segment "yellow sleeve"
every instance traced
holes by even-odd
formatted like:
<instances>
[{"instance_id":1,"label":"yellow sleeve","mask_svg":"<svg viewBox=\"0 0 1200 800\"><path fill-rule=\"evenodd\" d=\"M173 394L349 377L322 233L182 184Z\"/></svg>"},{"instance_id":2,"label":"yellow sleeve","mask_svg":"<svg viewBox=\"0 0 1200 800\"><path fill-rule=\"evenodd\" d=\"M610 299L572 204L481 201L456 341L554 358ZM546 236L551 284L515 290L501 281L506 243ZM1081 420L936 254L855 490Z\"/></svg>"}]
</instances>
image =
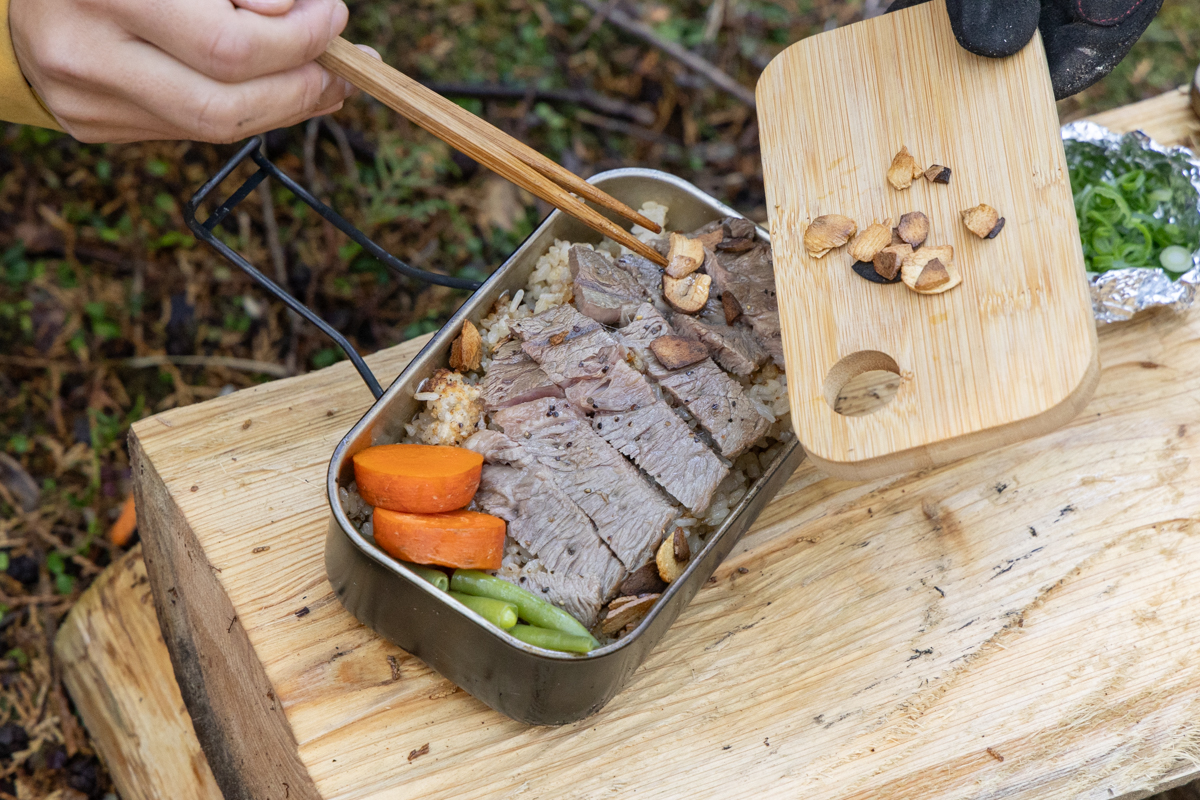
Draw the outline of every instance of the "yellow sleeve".
<instances>
[{"instance_id":1,"label":"yellow sleeve","mask_svg":"<svg viewBox=\"0 0 1200 800\"><path fill-rule=\"evenodd\" d=\"M15 55L8 23L8 10L9 0L0 0L0 120L60 130L61 126L47 110L22 74Z\"/></svg>"}]
</instances>

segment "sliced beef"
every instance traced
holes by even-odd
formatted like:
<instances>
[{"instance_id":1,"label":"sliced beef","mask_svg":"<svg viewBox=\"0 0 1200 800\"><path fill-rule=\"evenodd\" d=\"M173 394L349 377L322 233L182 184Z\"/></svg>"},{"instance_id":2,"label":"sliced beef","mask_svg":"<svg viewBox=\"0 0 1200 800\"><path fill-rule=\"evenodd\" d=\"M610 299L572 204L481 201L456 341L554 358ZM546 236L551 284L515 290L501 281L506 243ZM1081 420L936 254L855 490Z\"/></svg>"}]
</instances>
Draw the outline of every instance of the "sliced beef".
<instances>
[{"instance_id":1,"label":"sliced beef","mask_svg":"<svg viewBox=\"0 0 1200 800\"><path fill-rule=\"evenodd\" d=\"M600 323L579 313L574 307L564 304L532 317L510 323L510 327L521 339L523 349L546 373L557 384L564 387L581 379L603 377L613 364L624 357L623 349Z\"/></svg>"},{"instance_id":2,"label":"sliced beef","mask_svg":"<svg viewBox=\"0 0 1200 800\"><path fill-rule=\"evenodd\" d=\"M523 350L519 340L510 340L501 344L493 354L493 359L486 372L481 384L482 395L487 412L545 397L563 397L563 391Z\"/></svg>"},{"instance_id":3,"label":"sliced beef","mask_svg":"<svg viewBox=\"0 0 1200 800\"><path fill-rule=\"evenodd\" d=\"M553 481L544 468L485 464L475 502L482 510L508 521L508 535L552 571L591 575L596 577L607 592L615 588L623 578L625 571L613 554L601 540L592 521Z\"/></svg>"},{"instance_id":4,"label":"sliced beef","mask_svg":"<svg viewBox=\"0 0 1200 800\"><path fill-rule=\"evenodd\" d=\"M610 444L634 462L688 509L700 515L708 508L714 492L729 470L709 447L695 435L685 422L662 401L648 406L618 413L597 413L593 419L593 428Z\"/></svg>"},{"instance_id":5,"label":"sliced beef","mask_svg":"<svg viewBox=\"0 0 1200 800\"><path fill-rule=\"evenodd\" d=\"M635 320L618 331L620 341L641 360L648 375L655 379L664 390L687 409L710 435L724 457L732 460L745 451L765 433L770 423L754 407L738 382L729 377L709 358L678 370L667 370L650 351L650 343L659 337L675 333L669 323L648 303L638 309Z\"/></svg>"},{"instance_id":6,"label":"sliced beef","mask_svg":"<svg viewBox=\"0 0 1200 800\"><path fill-rule=\"evenodd\" d=\"M552 602L567 609L588 626L594 623L599 607L614 593L627 572L609 548L601 541L590 518L556 486L545 469L485 464L475 503L484 511L505 519L508 524L508 535L535 558L517 572L517 578L537 573L537 590Z\"/></svg>"},{"instance_id":7,"label":"sliced beef","mask_svg":"<svg viewBox=\"0 0 1200 800\"><path fill-rule=\"evenodd\" d=\"M604 375L598 378L580 380L567 388L565 392L567 399L586 413L597 411L619 412L645 407L656 403L659 399L644 377L622 360L614 363Z\"/></svg>"},{"instance_id":8,"label":"sliced beef","mask_svg":"<svg viewBox=\"0 0 1200 800\"><path fill-rule=\"evenodd\" d=\"M509 437L518 442L530 461L546 469L552 481L593 520L600 536L627 569L636 569L648 561L661 540L666 526L676 515L676 509L653 488L621 454L598 435L580 413L560 400L542 399L497 411L492 418Z\"/></svg>"},{"instance_id":9,"label":"sliced beef","mask_svg":"<svg viewBox=\"0 0 1200 800\"><path fill-rule=\"evenodd\" d=\"M670 313L670 309L664 298L662 287L662 281L663 271L660 267L644 257L634 254L627 254L619 257L615 260L615 265L632 275L649 297L652 304L660 311L664 313Z\"/></svg>"},{"instance_id":10,"label":"sliced beef","mask_svg":"<svg viewBox=\"0 0 1200 800\"><path fill-rule=\"evenodd\" d=\"M528 462L528 457L519 449L519 445L500 431L486 429L477 432L463 442L462 447L472 450L482 455L487 463L517 464L523 466Z\"/></svg>"},{"instance_id":11,"label":"sliced beef","mask_svg":"<svg viewBox=\"0 0 1200 800\"><path fill-rule=\"evenodd\" d=\"M704 343L713 359L722 367L736 375L749 376L764 363L769 356L750 329L737 321L732 325L726 324L723 311L716 314L704 313L695 317L676 313L672 318L672 324L681 335L690 336Z\"/></svg>"},{"instance_id":12,"label":"sliced beef","mask_svg":"<svg viewBox=\"0 0 1200 800\"><path fill-rule=\"evenodd\" d=\"M607 254L577 244L569 250L569 266L573 281L575 303L581 313L603 324L613 325L618 324L623 307L636 307L650 298L646 291L631 273L616 266Z\"/></svg>"},{"instance_id":13,"label":"sliced beef","mask_svg":"<svg viewBox=\"0 0 1200 800\"><path fill-rule=\"evenodd\" d=\"M650 383L624 360L625 348L605 329L587 329L594 322L573 310L566 312L555 309L514 325L527 350L562 385L570 402L585 412L640 412L629 423L636 427L636 439L628 437L620 440L618 449L654 478L661 487L695 513L706 510L713 491L728 470L703 443L695 440L680 419L655 393ZM545 324L538 319L553 314L554 325ZM653 426L666 426L671 423L670 436ZM606 364L594 356L604 353L609 360ZM654 447L644 446L652 440Z\"/></svg>"},{"instance_id":14,"label":"sliced beef","mask_svg":"<svg viewBox=\"0 0 1200 800\"><path fill-rule=\"evenodd\" d=\"M717 230L722 229L731 221L739 219L734 217L728 217L716 220L705 224L698 228L686 234L690 238L696 238Z\"/></svg>"},{"instance_id":15,"label":"sliced beef","mask_svg":"<svg viewBox=\"0 0 1200 800\"><path fill-rule=\"evenodd\" d=\"M474 504L480 509L508 522L507 535L525 551L518 560L507 557L500 576L545 595L548 600L566 609L587 625L593 624L600 607L612 596L627 573L622 564L601 540L594 523L553 480L552 475L518 444L500 432L487 430L473 435L464 445L484 455L486 460ZM530 562L521 567L526 553Z\"/></svg>"},{"instance_id":16,"label":"sliced beef","mask_svg":"<svg viewBox=\"0 0 1200 800\"><path fill-rule=\"evenodd\" d=\"M687 407L703 428L707 430L723 456L731 460L742 454L766 433L770 423L754 406L740 385L709 360L674 372L659 380L664 389Z\"/></svg>"},{"instance_id":17,"label":"sliced beef","mask_svg":"<svg viewBox=\"0 0 1200 800\"><path fill-rule=\"evenodd\" d=\"M755 223L744 218L731 216L712 221L686 234L689 238L697 238L716 231L722 231L722 241L733 239L754 239L757 233Z\"/></svg>"},{"instance_id":18,"label":"sliced beef","mask_svg":"<svg viewBox=\"0 0 1200 800\"><path fill-rule=\"evenodd\" d=\"M751 249L741 252L719 252L705 266L720 294L731 293L741 306L743 314L762 346L781 369L785 367L771 249L766 242L756 242Z\"/></svg>"}]
</instances>

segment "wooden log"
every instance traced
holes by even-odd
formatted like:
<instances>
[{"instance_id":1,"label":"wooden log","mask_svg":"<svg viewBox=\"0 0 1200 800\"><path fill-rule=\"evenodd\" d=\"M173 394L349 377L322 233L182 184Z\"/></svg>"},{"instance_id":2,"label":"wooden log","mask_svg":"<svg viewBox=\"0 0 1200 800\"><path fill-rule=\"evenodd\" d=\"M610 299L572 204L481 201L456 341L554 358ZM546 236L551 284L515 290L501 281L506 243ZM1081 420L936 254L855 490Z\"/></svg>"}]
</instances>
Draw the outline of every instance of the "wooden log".
<instances>
[{"instance_id":1,"label":"wooden log","mask_svg":"<svg viewBox=\"0 0 1200 800\"><path fill-rule=\"evenodd\" d=\"M325 370L238 392L234 401L201 409L208 404L189 405L198 415L161 415L151 418L152 426L132 429L129 444L145 559L154 592L155 607L181 691L214 774L227 800L319 800L319 795L297 754L296 742L272 679L266 673L243 621L246 611L235 609L222 578L223 567L216 564L181 507L179 492L167 489L167 482L179 479L174 467L183 465L212 443L226 451L228 431L237 431L242 441L254 441L266 430L274 448L283 429L293 441L297 430L304 430L313 443L330 453L340 436L368 407L372 398L347 361ZM310 461L303 477L291 455L262 453L243 461L256 474L235 479L234 484L217 487L198 469L183 488L187 500L201 500L212 512L235 514L245 501L281 528L261 531L263 542L246 549L246 559L273 550L278 555L294 552L286 506L276 502L270 486L279 481L311 499L323 497L323 465ZM393 379L431 337L425 336L367 358L377 376ZM164 477L143 447L159 431L197 431L171 447L181 458ZM330 592L319 558L314 576L326 593ZM318 533L308 527L304 539L323 543L323 524ZM238 490L253 484L266 491L256 497ZM228 456L238 475L238 456ZM223 464L216 468L225 476L230 472Z\"/></svg>"},{"instance_id":2,"label":"wooden log","mask_svg":"<svg viewBox=\"0 0 1200 800\"><path fill-rule=\"evenodd\" d=\"M1189 611L1200 599L1193 577L1200 555L1194 522L1200 518L1200 437L1193 398L1200 396L1200 315L1151 314L1101 333L1103 376L1094 401L1073 425L1046 437L934 471L864 485L833 481L803 466L624 691L600 715L565 729L529 729L501 718L350 618L332 596L323 573L324 473L331 448L371 401L346 365L158 416L136 426L138 460L153 465L173 511L157 517L169 524L142 532L172 554L181 585L162 582L175 647L192 653L204 681L225 680L225 689L194 705L227 797L251 796L246 774L298 762L322 799L410 796L447 797L726 794L731 787L813 797L1140 797L1199 777L1194 721L1200 702L1199 632ZM246 657L256 660L284 714L263 714L273 743L295 741L291 754L233 736L227 718L253 705L258 687L228 677L254 672ZM1137 123L1165 144L1194 132L1185 94L1172 93L1139 111ZM106 739L104 713L136 715L138 707L79 700L96 685L73 681L78 657L63 669L92 734ZM170 603L172 585L186 606L220 592L238 618L226 630ZM410 343L370 359L383 378L393 376L415 349ZM102 753L111 768L143 769L140 761ZM98 675L117 675L106 653L92 653ZM293 789L258 785L263 797L288 797ZM118 750L130 752L130 737L113 734ZM159 791L157 796L207 796L198 792ZM127 614L150 614L127 598Z\"/></svg>"},{"instance_id":3,"label":"wooden log","mask_svg":"<svg viewBox=\"0 0 1200 800\"><path fill-rule=\"evenodd\" d=\"M155 616L150 589L139 544L106 570L80 599L63 622L55 641L55 653L61 664L64 681L123 800L161 800L165 798L187 798L197 800L221 800L221 794L199 744L172 671L170 659Z\"/></svg>"},{"instance_id":4,"label":"wooden log","mask_svg":"<svg viewBox=\"0 0 1200 800\"><path fill-rule=\"evenodd\" d=\"M532 796L583 797L618 791L656 797L725 792L731 780L754 792L782 784L807 797L960 797L976 786L1017 797L1080 796L1100 785L1122 792L1149 789L1194 753L1188 723L1200 709L1200 667L1187 656L1200 645L1189 615L1200 588L1190 577L1200 559L1199 516L1200 442L1192 398L1200 394L1200 315L1159 314L1103 333L1104 375L1096 398L1079 421L1054 434L938 470L867 484L840 483L803 467L622 693L595 718L560 729L530 729L498 716L350 618L330 592L321 568L326 508L320 489L328 455L343 426L321 424L325 410L350 409L358 384L318 375L274 393L268 385L242 401L186 408L136 426L138 480L154 479L141 468L152 458L176 521L142 531L188 570L162 572L164 595L179 599L160 605L171 644L217 676L223 688L188 704L227 797L283 797L283 787L241 785L291 755L302 764L320 798L384 797L397 786L423 797L481 798L527 786ZM255 704L262 688L233 677L259 668L266 676L285 714L256 716L281 727L254 740L232 732L228 720ZM202 618L194 606L220 591L236 616ZM290 754L262 747L295 738ZM299 419L307 420L306 438L295 437Z\"/></svg>"},{"instance_id":5,"label":"wooden log","mask_svg":"<svg viewBox=\"0 0 1200 800\"><path fill-rule=\"evenodd\" d=\"M1090 120L1116 131L1140 129L1162 144L1196 147L1200 144L1200 109L1192 110L1188 100L1189 87L1181 87L1158 96L1090 116Z\"/></svg>"}]
</instances>

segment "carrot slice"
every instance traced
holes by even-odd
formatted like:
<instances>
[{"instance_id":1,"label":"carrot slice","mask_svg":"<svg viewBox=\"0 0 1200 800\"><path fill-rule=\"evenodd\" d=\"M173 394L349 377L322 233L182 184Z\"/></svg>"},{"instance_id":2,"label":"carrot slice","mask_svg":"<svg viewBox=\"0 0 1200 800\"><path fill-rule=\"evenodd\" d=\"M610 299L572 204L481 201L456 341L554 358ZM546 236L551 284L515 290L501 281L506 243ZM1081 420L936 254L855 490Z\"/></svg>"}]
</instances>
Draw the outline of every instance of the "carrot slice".
<instances>
[{"instance_id":1,"label":"carrot slice","mask_svg":"<svg viewBox=\"0 0 1200 800\"><path fill-rule=\"evenodd\" d=\"M478 489L483 461L483 456L465 448L409 444L393 444L370 447L352 457L359 494L369 505L399 512L436 513L462 508L469 504Z\"/></svg>"},{"instance_id":2,"label":"carrot slice","mask_svg":"<svg viewBox=\"0 0 1200 800\"><path fill-rule=\"evenodd\" d=\"M113 546L122 547L128 543L137 526L137 519L134 498L131 493L125 500L118 518L109 529L108 534L109 539Z\"/></svg>"},{"instance_id":3,"label":"carrot slice","mask_svg":"<svg viewBox=\"0 0 1200 800\"><path fill-rule=\"evenodd\" d=\"M373 517L373 532L376 543L386 552L399 559L419 564L468 569L494 570L500 568L503 554L506 528L504 520L494 516L477 512L461 510L432 514L416 514L376 508Z\"/></svg>"}]
</instances>

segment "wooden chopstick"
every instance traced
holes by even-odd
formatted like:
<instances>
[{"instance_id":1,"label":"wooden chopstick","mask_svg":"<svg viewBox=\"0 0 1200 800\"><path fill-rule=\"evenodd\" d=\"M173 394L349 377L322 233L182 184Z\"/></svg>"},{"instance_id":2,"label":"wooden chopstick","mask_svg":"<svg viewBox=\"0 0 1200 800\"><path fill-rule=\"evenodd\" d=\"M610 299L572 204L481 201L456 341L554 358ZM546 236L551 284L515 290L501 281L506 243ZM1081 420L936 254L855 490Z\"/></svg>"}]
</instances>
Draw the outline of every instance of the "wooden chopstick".
<instances>
[{"instance_id":1,"label":"wooden chopstick","mask_svg":"<svg viewBox=\"0 0 1200 800\"><path fill-rule=\"evenodd\" d=\"M666 259L651 247L585 204L569 192L574 192L655 232L662 231L659 226L537 152L457 105L359 49L339 36L317 60L325 68L376 98L411 121L510 181L660 266L666 266Z\"/></svg>"}]
</instances>

